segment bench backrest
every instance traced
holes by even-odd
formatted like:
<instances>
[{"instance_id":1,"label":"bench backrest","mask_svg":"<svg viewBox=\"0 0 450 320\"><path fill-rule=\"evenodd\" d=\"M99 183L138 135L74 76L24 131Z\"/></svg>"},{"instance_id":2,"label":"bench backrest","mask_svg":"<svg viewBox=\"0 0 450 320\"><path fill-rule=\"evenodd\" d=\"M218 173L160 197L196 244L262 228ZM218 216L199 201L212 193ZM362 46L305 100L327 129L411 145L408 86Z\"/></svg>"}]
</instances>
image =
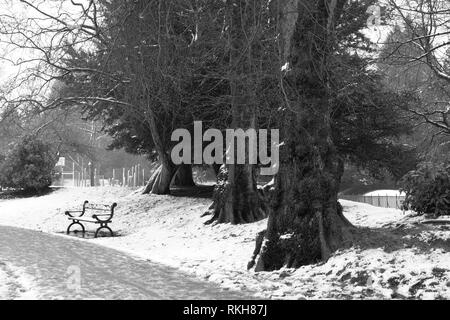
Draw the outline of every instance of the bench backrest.
<instances>
[{"instance_id":1,"label":"bench backrest","mask_svg":"<svg viewBox=\"0 0 450 320\"><path fill-rule=\"evenodd\" d=\"M86 200L83 204L83 214L84 214L88 211L94 211L94 215L97 210L97 213L101 214L107 212L111 213L110 214L110 219L112 219L114 214L114 210L116 206L117 208L117 203L114 203L110 205L104 204L100 204L90 203Z\"/></svg>"}]
</instances>

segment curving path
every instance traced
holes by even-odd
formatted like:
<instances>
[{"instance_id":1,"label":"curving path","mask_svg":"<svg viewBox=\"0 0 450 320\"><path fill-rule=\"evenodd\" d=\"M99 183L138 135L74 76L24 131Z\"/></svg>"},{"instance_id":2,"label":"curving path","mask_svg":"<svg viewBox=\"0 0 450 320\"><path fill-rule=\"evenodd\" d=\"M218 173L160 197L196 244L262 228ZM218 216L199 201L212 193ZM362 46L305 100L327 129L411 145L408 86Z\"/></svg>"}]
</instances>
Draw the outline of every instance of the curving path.
<instances>
[{"instance_id":1,"label":"curving path","mask_svg":"<svg viewBox=\"0 0 450 320\"><path fill-rule=\"evenodd\" d=\"M172 268L142 260L138 260L122 252L84 241L13 227L0 226L0 264L11 266L22 270L33 279L33 288L39 299L246 299L252 295L226 291L211 283L203 282Z\"/></svg>"}]
</instances>

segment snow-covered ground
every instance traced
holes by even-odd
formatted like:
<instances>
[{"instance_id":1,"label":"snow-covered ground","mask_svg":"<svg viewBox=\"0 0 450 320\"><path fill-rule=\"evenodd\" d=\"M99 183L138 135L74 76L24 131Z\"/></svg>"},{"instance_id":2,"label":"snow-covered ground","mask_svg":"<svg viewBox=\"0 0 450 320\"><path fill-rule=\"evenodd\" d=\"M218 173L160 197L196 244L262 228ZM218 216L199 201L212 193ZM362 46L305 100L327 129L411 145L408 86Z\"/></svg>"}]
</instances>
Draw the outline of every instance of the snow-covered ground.
<instances>
[{"instance_id":1,"label":"snow-covered ground","mask_svg":"<svg viewBox=\"0 0 450 320\"><path fill-rule=\"evenodd\" d=\"M203 198L145 195L133 193L127 188L106 188L75 188L58 190L46 196L16 199L0 200L0 224L33 229L63 235L68 224L63 210L78 208L84 200L105 203L116 201L118 205L112 228L118 233L116 237L83 240L128 252L139 257L177 268L230 289L252 291L264 298L299 299L322 298L342 299L361 298L376 299L395 298L450 299L450 232L445 226L420 224L420 217L408 217L399 210L374 207L369 205L342 200L345 214L359 229L360 239L352 248L340 251L324 263L299 268L257 273L245 269L253 251L256 233L266 228L266 220L246 225L234 225L226 224L205 227L203 223L208 217L200 218L212 201ZM88 230L93 230L93 225L88 226Z\"/></svg>"},{"instance_id":2,"label":"snow-covered ground","mask_svg":"<svg viewBox=\"0 0 450 320\"><path fill-rule=\"evenodd\" d=\"M16 266L12 266L11 264L4 261L0 260L0 300L11 299L36 299L36 291L32 287L34 279L21 268Z\"/></svg>"},{"instance_id":3,"label":"snow-covered ground","mask_svg":"<svg viewBox=\"0 0 450 320\"><path fill-rule=\"evenodd\" d=\"M247 292L235 292L221 288L216 284L196 279L190 275L173 268L134 257L120 251L90 243L86 241L78 241L69 237L56 236L51 234L7 226L0 226L0 243L2 247L0 257L7 262L4 275L6 283L3 295L8 298L17 299L29 297L36 299L171 299L246 299L251 298L251 294Z\"/></svg>"}]
</instances>

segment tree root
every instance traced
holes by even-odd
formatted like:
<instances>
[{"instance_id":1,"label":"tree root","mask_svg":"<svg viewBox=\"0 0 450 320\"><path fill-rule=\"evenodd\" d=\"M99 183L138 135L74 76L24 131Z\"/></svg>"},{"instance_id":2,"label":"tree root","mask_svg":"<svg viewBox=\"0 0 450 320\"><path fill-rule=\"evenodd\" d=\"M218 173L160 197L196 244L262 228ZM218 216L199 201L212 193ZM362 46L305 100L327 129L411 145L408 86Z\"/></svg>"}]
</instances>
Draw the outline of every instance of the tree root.
<instances>
[{"instance_id":1,"label":"tree root","mask_svg":"<svg viewBox=\"0 0 450 320\"><path fill-rule=\"evenodd\" d=\"M217 184L214 189L213 202L206 213L201 216L213 216L204 223L207 225L217 223L230 223L234 224L249 223L261 220L268 216L268 211L265 197L263 191L256 188L256 182L249 187L249 181L245 181L246 183L241 184L228 182L228 171L224 165L219 171Z\"/></svg>"},{"instance_id":2,"label":"tree root","mask_svg":"<svg viewBox=\"0 0 450 320\"><path fill-rule=\"evenodd\" d=\"M152 175L147 184L142 194L149 194L149 193L162 195L165 194L170 194L170 185L174 175L175 171L172 167L162 166L164 165L159 165Z\"/></svg>"},{"instance_id":3,"label":"tree root","mask_svg":"<svg viewBox=\"0 0 450 320\"><path fill-rule=\"evenodd\" d=\"M280 222L276 220L273 215L269 216L268 226L267 230L259 233L256 237L255 249L251 259L248 264L248 269L254 268L257 271L270 271L279 269L283 267L293 268L297 268L303 265L315 263L328 260L332 253L338 249L348 247L353 243L355 227L343 216L340 204L324 210L320 207L315 208L309 215L296 218L291 227L287 228L280 228Z\"/></svg>"}]
</instances>

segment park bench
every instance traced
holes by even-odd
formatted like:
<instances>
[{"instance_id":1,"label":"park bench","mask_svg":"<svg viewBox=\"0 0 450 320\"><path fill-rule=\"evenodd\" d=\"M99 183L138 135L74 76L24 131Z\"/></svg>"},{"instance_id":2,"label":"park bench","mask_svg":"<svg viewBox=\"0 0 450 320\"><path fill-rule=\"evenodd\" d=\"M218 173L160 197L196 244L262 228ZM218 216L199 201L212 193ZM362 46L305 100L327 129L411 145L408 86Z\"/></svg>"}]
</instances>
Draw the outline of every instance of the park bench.
<instances>
[{"instance_id":1,"label":"park bench","mask_svg":"<svg viewBox=\"0 0 450 320\"><path fill-rule=\"evenodd\" d=\"M111 205L103 204L92 204L88 202L90 201L85 201L83 204L82 210L74 211L66 211L65 214L71 222L67 229L67 233L68 235L72 226L77 225L81 226L83 235L85 232L85 228L83 223L91 223L99 225L95 232L95 239L101 230L109 230L111 237L113 234L112 230L107 225L112 222L112 219L114 214L114 210L117 205L115 202ZM88 215L93 213L90 218Z\"/></svg>"}]
</instances>

